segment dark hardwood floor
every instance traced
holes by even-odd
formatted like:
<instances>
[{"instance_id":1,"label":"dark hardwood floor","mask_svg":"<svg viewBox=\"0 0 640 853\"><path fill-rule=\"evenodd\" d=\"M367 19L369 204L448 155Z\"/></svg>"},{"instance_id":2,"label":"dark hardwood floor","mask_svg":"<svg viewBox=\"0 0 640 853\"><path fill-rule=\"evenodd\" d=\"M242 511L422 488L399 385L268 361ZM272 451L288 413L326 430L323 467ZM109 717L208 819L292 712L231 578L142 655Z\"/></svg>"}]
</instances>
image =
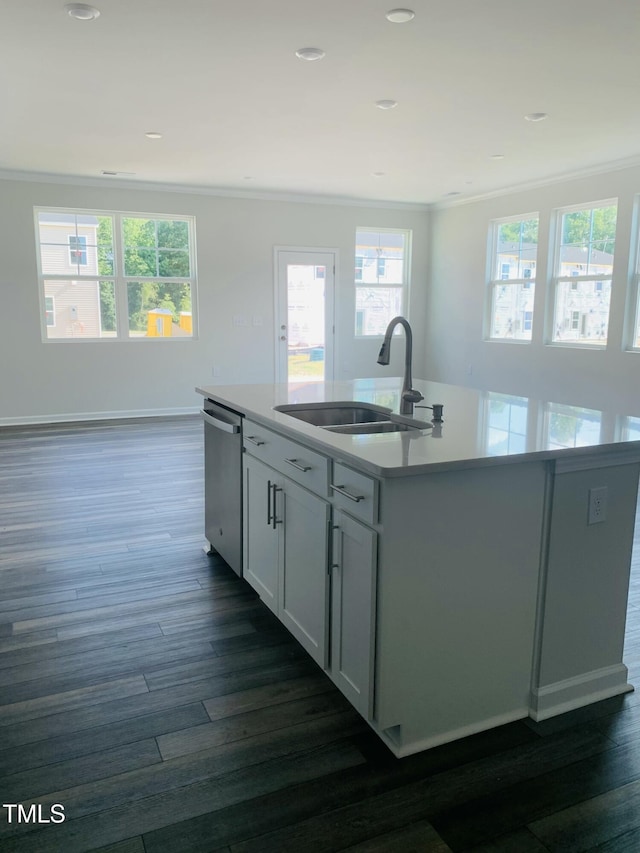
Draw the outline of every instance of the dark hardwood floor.
<instances>
[{"instance_id":1,"label":"dark hardwood floor","mask_svg":"<svg viewBox=\"0 0 640 853\"><path fill-rule=\"evenodd\" d=\"M101 850L116 853L179 853L183 851L230 851L234 853L309 853L313 851L525 853L587 851L630 853L640 848L640 694L627 694L540 724L519 722L397 761L252 592L220 559L203 553L202 426L199 418L185 418L0 429L0 803L0 852L45 853ZM640 685L640 546L634 561L625 662Z\"/></svg>"}]
</instances>

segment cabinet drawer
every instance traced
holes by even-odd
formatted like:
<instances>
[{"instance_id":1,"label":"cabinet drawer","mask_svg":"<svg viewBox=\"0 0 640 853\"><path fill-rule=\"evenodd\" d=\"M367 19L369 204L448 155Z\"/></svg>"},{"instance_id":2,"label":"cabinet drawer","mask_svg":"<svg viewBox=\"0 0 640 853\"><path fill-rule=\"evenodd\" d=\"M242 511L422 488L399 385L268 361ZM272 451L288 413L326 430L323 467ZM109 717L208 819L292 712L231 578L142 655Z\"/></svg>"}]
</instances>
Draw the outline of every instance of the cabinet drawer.
<instances>
[{"instance_id":1,"label":"cabinet drawer","mask_svg":"<svg viewBox=\"0 0 640 853\"><path fill-rule=\"evenodd\" d=\"M271 430L259 424L245 419L243 431L243 443L245 451L255 457L260 459L302 486L324 497L328 495L329 469L329 461L327 457Z\"/></svg>"},{"instance_id":2,"label":"cabinet drawer","mask_svg":"<svg viewBox=\"0 0 640 853\"><path fill-rule=\"evenodd\" d=\"M333 496L334 504L350 514L361 519L367 523L374 524L378 522L378 481L354 470L340 463L334 462L330 490Z\"/></svg>"}]
</instances>

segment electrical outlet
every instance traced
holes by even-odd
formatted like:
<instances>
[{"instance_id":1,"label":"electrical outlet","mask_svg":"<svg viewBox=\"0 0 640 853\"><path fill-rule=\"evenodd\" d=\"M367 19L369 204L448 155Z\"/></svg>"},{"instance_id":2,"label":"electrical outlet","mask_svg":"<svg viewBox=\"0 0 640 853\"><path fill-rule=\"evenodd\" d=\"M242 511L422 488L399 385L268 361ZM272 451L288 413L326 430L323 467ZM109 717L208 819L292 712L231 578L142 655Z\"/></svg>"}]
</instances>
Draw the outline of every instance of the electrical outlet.
<instances>
[{"instance_id":1,"label":"electrical outlet","mask_svg":"<svg viewBox=\"0 0 640 853\"><path fill-rule=\"evenodd\" d=\"M606 486L602 486L589 489L588 522L589 525L606 521L607 501L608 490Z\"/></svg>"}]
</instances>

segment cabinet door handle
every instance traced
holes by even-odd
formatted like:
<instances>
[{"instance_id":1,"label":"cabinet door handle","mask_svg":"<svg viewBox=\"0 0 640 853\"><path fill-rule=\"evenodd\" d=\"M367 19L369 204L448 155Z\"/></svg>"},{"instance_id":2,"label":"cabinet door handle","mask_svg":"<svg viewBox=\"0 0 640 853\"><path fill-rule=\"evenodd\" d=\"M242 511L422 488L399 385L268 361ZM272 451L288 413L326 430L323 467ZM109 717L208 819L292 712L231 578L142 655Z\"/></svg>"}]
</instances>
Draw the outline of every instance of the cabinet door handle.
<instances>
[{"instance_id":1,"label":"cabinet door handle","mask_svg":"<svg viewBox=\"0 0 640 853\"><path fill-rule=\"evenodd\" d=\"M273 495L273 507L272 522L272 526L275 531L276 525L282 523L282 520L277 520L276 515L276 493L284 490L280 487L277 487L276 483L272 483Z\"/></svg>"},{"instance_id":2,"label":"cabinet door handle","mask_svg":"<svg viewBox=\"0 0 640 853\"><path fill-rule=\"evenodd\" d=\"M331 557L329 571L331 574L331 570L340 568L342 560L342 537L339 525L330 525L331 537ZM338 554L338 549L341 553Z\"/></svg>"},{"instance_id":3,"label":"cabinet door handle","mask_svg":"<svg viewBox=\"0 0 640 853\"><path fill-rule=\"evenodd\" d=\"M304 473L311 470L312 466L308 465L300 464L297 459L284 459L285 463L286 462L296 469Z\"/></svg>"},{"instance_id":4,"label":"cabinet door handle","mask_svg":"<svg viewBox=\"0 0 640 853\"><path fill-rule=\"evenodd\" d=\"M359 502L365 499L365 496L361 495L355 495L351 493L345 489L344 485L338 485L330 484L330 489L342 495L350 500L355 502Z\"/></svg>"},{"instance_id":5,"label":"cabinet door handle","mask_svg":"<svg viewBox=\"0 0 640 853\"><path fill-rule=\"evenodd\" d=\"M267 526L271 525L272 520L271 499L271 494L272 484L270 480L268 480L267 493Z\"/></svg>"}]
</instances>

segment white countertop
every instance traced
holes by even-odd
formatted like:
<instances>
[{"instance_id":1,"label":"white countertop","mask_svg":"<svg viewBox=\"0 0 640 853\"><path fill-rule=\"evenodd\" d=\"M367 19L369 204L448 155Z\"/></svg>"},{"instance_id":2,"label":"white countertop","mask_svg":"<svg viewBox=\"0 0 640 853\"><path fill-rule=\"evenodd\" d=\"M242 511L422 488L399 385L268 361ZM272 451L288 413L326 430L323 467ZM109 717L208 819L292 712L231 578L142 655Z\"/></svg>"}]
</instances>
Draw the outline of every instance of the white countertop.
<instances>
[{"instance_id":1,"label":"white countertop","mask_svg":"<svg viewBox=\"0 0 640 853\"><path fill-rule=\"evenodd\" d=\"M483 391L416 379L413 384L424 396L423 405L443 404L443 423L434 428L417 431L356 435L335 433L274 410L274 406L291 403L356 400L386 406L398 413L402 378L379 379L369 378L335 382L312 382L296 384L222 385L197 387L197 392L250 418L300 440L332 456L378 476L403 476L441 470L520 462L535 459L600 455L614 450L640 452L640 418L488 391ZM431 410L415 407L414 418L431 421Z\"/></svg>"}]
</instances>

